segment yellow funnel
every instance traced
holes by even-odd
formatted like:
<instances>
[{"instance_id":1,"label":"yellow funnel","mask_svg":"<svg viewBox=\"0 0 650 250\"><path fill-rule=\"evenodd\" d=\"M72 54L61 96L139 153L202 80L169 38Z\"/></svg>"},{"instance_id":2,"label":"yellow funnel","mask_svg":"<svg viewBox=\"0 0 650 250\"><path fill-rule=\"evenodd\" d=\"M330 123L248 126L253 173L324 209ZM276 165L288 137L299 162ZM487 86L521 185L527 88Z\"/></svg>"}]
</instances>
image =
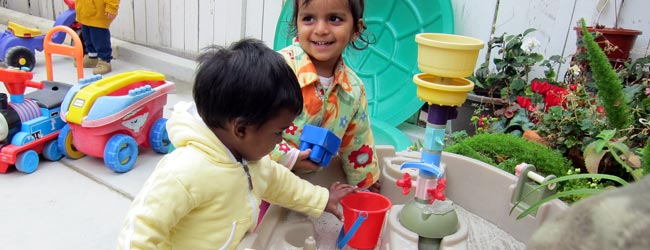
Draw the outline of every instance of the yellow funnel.
<instances>
[{"instance_id":1,"label":"yellow funnel","mask_svg":"<svg viewBox=\"0 0 650 250\"><path fill-rule=\"evenodd\" d=\"M418 66L421 71L430 74L440 76L456 78L463 78L471 75L475 66L478 56L478 51L484 47L484 42L474 38L456 35L437 33L421 33L416 35L415 41L418 43Z\"/></svg>"}]
</instances>

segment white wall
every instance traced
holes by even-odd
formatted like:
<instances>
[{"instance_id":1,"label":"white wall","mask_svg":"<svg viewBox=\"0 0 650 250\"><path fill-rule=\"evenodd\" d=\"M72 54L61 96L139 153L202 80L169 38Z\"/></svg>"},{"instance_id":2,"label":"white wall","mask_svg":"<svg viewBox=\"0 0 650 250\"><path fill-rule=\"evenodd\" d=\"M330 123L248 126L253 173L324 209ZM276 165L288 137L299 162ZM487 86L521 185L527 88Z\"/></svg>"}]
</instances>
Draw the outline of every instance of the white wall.
<instances>
[{"instance_id":1,"label":"white wall","mask_svg":"<svg viewBox=\"0 0 650 250\"><path fill-rule=\"evenodd\" d=\"M272 47L276 23L285 0L121 0L119 14L111 29L113 36L120 39L184 52L195 53L205 46L212 44L224 45L244 37L255 37L263 40ZM542 42L541 52L548 56L558 54L568 58L575 50L575 33L572 28L581 17L585 18L588 24L593 24L598 16L596 9L596 0L501 0L496 23L496 36L506 32L510 34L520 33L529 28L538 29L532 35ZM491 26L497 0L430 0L434 1L451 1L454 8L456 33L478 38L485 41L489 40ZM650 44L650 16L643 13L650 8L650 0L626 0L619 26L644 31L638 38L630 56L634 58L648 55ZM66 8L62 0L4 0L0 2L4 7L30 14L53 19ZM614 22L614 2L619 0L610 0L600 16L599 23L612 26ZM395 0L366 0L366 4L383 4L382 2ZM479 63L483 61L485 49L481 53Z\"/></svg>"},{"instance_id":2,"label":"white wall","mask_svg":"<svg viewBox=\"0 0 650 250\"><path fill-rule=\"evenodd\" d=\"M596 6L597 0L501 0L497 18L495 35L500 35L504 33L513 34L521 33L528 28L534 28L538 31L528 35L536 38L543 44L539 51L547 57L553 55L562 55L568 60L575 51L576 36L573 28L580 18L584 18L588 25L593 25L598 17ZM492 20L497 0L452 0L455 16L456 34L471 36L485 41L489 40ZM620 27L639 30L644 33L638 37L630 56L636 58L650 55L650 16L642 12L650 8L650 0L627 0L621 12ZM610 0L601 13L598 23L613 27L615 18L614 9L614 2L620 3L620 0ZM479 64L484 62L485 48L479 55ZM566 65L562 65L558 72L562 75L566 69Z\"/></svg>"}]
</instances>

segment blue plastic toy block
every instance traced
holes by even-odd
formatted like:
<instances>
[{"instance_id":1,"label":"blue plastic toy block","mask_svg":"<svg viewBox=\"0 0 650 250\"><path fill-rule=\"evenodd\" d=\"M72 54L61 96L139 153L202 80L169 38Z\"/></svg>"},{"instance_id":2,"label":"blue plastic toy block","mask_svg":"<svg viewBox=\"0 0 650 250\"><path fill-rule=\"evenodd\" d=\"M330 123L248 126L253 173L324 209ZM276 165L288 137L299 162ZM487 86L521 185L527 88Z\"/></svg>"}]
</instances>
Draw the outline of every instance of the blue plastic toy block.
<instances>
[{"instance_id":1,"label":"blue plastic toy block","mask_svg":"<svg viewBox=\"0 0 650 250\"><path fill-rule=\"evenodd\" d=\"M341 139L329 130L320 127L309 125L305 125L305 126L300 137L301 142L299 150L303 151L310 148L312 150L309 156L310 160L323 167L328 166L332 156L336 154L341 143Z\"/></svg>"}]
</instances>

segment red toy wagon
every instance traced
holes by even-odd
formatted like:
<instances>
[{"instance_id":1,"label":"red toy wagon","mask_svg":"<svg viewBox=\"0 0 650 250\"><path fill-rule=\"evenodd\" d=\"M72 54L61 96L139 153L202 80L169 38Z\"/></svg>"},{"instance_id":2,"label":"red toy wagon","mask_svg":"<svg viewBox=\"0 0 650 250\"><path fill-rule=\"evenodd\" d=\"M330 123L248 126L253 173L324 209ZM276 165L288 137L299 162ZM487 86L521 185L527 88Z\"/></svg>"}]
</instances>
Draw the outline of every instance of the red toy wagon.
<instances>
[{"instance_id":1,"label":"red toy wagon","mask_svg":"<svg viewBox=\"0 0 650 250\"><path fill-rule=\"evenodd\" d=\"M165 127L166 119L162 118L163 108L167 101L167 93L175 89L174 84L165 80L164 75L154 72L140 70L115 75L101 79L100 75L80 80L80 84L72 88L67 94L63 101L61 109L62 118L69 124L62 128L58 138L59 147L66 157L77 159L87 154L104 159L106 166L118 173L126 172L132 169L138 155L138 146L150 147L155 151L163 154L168 152L170 144Z\"/></svg>"}]
</instances>

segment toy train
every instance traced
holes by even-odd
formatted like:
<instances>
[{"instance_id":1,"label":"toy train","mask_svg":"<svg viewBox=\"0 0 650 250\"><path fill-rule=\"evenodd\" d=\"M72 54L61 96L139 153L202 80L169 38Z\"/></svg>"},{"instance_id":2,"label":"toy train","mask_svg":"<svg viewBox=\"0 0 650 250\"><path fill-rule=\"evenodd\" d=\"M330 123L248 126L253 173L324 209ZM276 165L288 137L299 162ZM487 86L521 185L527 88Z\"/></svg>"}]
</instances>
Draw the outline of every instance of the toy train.
<instances>
[{"instance_id":1,"label":"toy train","mask_svg":"<svg viewBox=\"0 0 650 250\"><path fill-rule=\"evenodd\" d=\"M120 173L128 171L133 167L138 154L138 146L150 147L158 153L168 153L170 145L165 126L166 120L162 115L168 92L174 90L174 84L165 80L162 74L145 71L136 71L119 74L103 79L99 75L80 80L80 84L74 86L64 83L49 81L37 82L32 80L32 73L25 70L8 69L0 68L0 79L4 84L9 94L0 93L0 173L5 173L12 164L17 170L26 173L32 173L37 169L40 159L39 155L48 160L55 161L65 156L74 159L82 157L86 154L104 158L105 163L110 169ZM25 95L26 86L41 89ZM68 124L65 119L67 115Z\"/></svg>"},{"instance_id":2,"label":"toy train","mask_svg":"<svg viewBox=\"0 0 650 250\"><path fill-rule=\"evenodd\" d=\"M26 173L32 173L37 169L39 162L39 153L46 159L56 161L63 157L57 145L57 139L60 129L65 125L60 116L61 101L72 85L50 81L36 82L32 81L32 76L30 72L8 69L0 69L0 78L9 93L10 103L5 93L0 93L0 173L5 173L10 165L15 165L17 170ZM41 89L26 95L24 94L26 87L33 87Z\"/></svg>"}]
</instances>

